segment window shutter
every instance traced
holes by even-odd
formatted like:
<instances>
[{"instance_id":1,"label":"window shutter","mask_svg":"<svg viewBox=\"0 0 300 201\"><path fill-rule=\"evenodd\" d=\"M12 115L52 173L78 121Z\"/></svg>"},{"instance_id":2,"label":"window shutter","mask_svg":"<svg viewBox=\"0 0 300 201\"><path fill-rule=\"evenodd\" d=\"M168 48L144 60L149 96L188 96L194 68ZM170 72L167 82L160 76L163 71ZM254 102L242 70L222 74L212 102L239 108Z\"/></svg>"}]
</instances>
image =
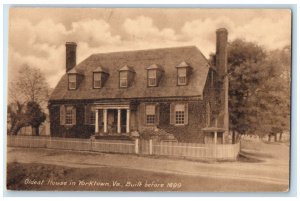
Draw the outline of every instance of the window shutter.
<instances>
[{"instance_id":1,"label":"window shutter","mask_svg":"<svg viewBox=\"0 0 300 201\"><path fill-rule=\"evenodd\" d=\"M146 117L145 108L146 107L145 103L141 103L139 109L140 107L140 123L144 125L146 124L146 120L145 115Z\"/></svg>"},{"instance_id":2,"label":"window shutter","mask_svg":"<svg viewBox=\"0 0 300 201\"><path fill-rule=\"evenodd\" d=\"M156 104L155 107L155 124L158 125L159 125L160 119L159 120L160 117L159 111L160 112L159 104Z\"/></svg>"},{"instance_id":3,"label":"window shutter","mask_svg":"<svg viewBox=\"0 0 300 201\"><path fill-rule=\"evenodd\" d=\"M87 125L91 123L90 120L91 110L90 105L85 105L85 114L84 112L85 116L85 125Z\"/></svg>"},{"instance_id":4,"label":"window shutter","mask_svg":"<svg viewBox=\"0 0 300 201\"><path fill-rule=\"evenodd\" d=\"M170 123L171 125L175 125L175 105L176 104L172 103L170 105Z\"/></svg>"},{"instance_id":5,"label":"window shutter","mask_svg":"<svg viewBox=\"0 0 300 201\"><path fill-rule=\"evenodd\" d=\"M76 108L74 105L72 108L72 125L76 125Z\"/></svg>"},{"instance_id":6,"label":"window shutter","mask_svg":"<svg viewBox=\"0 0 300 201\"><path fill-rule=\"evenodd\" d=\"M60 125L65 125L65 107L66 106L62 105L60 107Z\"/></svg>"},{"instance_id":7,"label":"window shutter","mask_svg":"<svg viewBox=\"0 0 300 201\"><path fill-rule=\"evenodd\" d=\"M187 125L188 123L188 103L186 103L185 106L185 113L184 124Z\"/></svg>"}]
</instances>

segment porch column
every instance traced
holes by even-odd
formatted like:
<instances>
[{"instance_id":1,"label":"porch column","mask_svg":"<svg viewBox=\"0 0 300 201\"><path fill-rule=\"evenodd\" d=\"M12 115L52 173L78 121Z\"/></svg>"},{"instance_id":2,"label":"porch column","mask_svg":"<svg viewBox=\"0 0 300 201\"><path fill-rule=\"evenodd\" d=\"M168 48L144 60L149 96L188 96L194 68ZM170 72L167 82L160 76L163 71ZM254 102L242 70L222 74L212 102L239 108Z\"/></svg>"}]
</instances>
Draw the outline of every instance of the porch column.
<instances>
[{"instance_id":1,"label":"porch column","mask_svg":"<svg viewBox=\"0 0 300 201\"><path fill-rule=\"evenodd\" d=\"M129 133L130 131L130 109L127 109L126 116L127 114L126 123L126 133Z\"/></svg>"},{"instance_id":2,"label":"porch column","mask_svg":"<svg viewBox=\"0 0 300 201\"><path fill-rule=\"evenodd\" d=\"M214 144L217 144L217 131L215 131L214 134Z\"/></svg>"},{"instance_id":3,"label":"porch column","mask_svg":"<svg viewBox=\"0 0 300 201\"><path fill-rule=\"evenodd\" d=\"M95 112L95 133L98 133L99 132L99 128L98 121L99 123L98 118L98 109L96 109Z\"/></svg>"},{"instance_id":4,"label":"porch column","mask_svg":"<svg viewBox=\"0 0 300 201\"><path fill-rule=\"evenodd\" d=\"M107 109L103 109L103 114L104 128L104 133L107 133Z\"/></svg>"},{"instance_id":5,"label":"porch column","mask_svg":"<svg viewBox=\"0 0 300 201\"><path fill-rule=\"evenodd\" d=\"M121 133L121 109L118 109L118 113L117 124L117 133Z\"/></svg>"}]
</instances>

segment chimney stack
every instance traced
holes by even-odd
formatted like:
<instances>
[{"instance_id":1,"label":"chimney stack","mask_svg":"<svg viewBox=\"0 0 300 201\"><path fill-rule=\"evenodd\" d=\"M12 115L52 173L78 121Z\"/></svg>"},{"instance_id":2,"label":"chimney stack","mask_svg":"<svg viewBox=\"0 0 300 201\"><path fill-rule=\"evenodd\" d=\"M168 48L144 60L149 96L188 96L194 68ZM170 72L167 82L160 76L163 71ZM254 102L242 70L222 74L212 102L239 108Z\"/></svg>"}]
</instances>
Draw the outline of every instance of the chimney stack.
<instances>
[{"instance_id":1,"label":"chimney stack","mask_svg":"<svg viewBox=\"0 0 300 201\"><path fill-rule=\"evenodd\" d=\"M70 71L76 64L76 52L77 44L74 42L66 42L65 47L66 45L66 72Z\"/></svg>"},{"instance_id":2,"label":"chimney stack","mask_svg":"<svg viewBox=\"0 0 300 201\"><path fill-rule=\"evenodd\" d=\"M223 28L221 28L216 30L216 65L217 71L220 76L225 76L223 75L227 74L227 49L228 33L227 29Z\"/></svg>"},{"instance_id":3,"label":"chimney stack","mask_svg":"<svg viewBox=\"0 0 300 201\"><path fill-rule=\"evenodd\" d=\"M224 89L220 91L221 110L220 115L219 117L223 125L218 125L221 126L225 129L225 135L228 135L229 129L229 118L228 101L229 81L227 71L227 59L228 61L227 54L228 32L226 28L220 28L216 30L216 68L217 72L220 82L220 89Z\"/></svg>"}]
</instances>

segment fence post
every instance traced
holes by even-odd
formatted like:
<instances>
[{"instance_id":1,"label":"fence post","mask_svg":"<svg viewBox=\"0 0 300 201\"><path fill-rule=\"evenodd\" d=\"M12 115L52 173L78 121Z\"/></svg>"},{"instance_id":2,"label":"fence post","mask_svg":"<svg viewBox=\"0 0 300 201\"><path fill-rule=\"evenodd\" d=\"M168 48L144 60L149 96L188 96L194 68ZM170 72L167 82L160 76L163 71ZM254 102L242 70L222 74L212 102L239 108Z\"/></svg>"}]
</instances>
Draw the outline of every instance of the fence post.
<instances>
[{"instance_id":1,"label":"fence post","mask_svg":"<svg viewBox=\"0 0 300 201\"><path fill-rule=\"evenodd\" d=\"M152 155L153 153L153 148L152 143L153 145L152 140L151 138L149 141L149 154Z\"/></svg>"},{"instance_id":2,"label":"fence post","mask_svg":"<svg viewBox=\"0 0 300 201\"><path fill-rule=\"evenodd\" d=\"M138 154L139 152L139 139L135 139L135 153Z\"/></svg>"},{"instance_id":3,"label":"fence post","mask_svg":"<svg viewBox=\"0 0 300 201\"><path fill-rule=\"evenodd\" d=\"M90 138L90 151L93 151L93 140L94 139Z\"/></svg>"}]
</instances>

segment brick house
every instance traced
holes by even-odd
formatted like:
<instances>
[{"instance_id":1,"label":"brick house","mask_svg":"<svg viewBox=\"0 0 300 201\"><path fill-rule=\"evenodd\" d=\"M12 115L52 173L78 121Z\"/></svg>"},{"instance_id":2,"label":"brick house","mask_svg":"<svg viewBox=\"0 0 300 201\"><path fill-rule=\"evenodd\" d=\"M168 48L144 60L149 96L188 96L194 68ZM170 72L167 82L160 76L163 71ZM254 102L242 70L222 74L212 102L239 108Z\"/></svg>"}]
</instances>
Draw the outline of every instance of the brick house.
<instances>
[{"instance_id":1,"label":"brick house","mask_svg":"<svg viewBox=\"0 0 300 201\"><path fill-rule=\"evenodd\" d=\"M50 127L52 136L87 138L93 135L104 136L129 136L133 133L142 133L149 130L153 132L171 134L180 141L209 142L216 136L210 134L212 130L217 132L217 141L223 143L225 135L228 131L228 79L226 75L227 67L227 40L228 34L226 29L222 28L216 31L216 58L212 65L197 48L193 46L132 51L94 54L76 65L76 42L66 42L66 71L55 88L49 100Z\"/></svg>"}]
</instances>

